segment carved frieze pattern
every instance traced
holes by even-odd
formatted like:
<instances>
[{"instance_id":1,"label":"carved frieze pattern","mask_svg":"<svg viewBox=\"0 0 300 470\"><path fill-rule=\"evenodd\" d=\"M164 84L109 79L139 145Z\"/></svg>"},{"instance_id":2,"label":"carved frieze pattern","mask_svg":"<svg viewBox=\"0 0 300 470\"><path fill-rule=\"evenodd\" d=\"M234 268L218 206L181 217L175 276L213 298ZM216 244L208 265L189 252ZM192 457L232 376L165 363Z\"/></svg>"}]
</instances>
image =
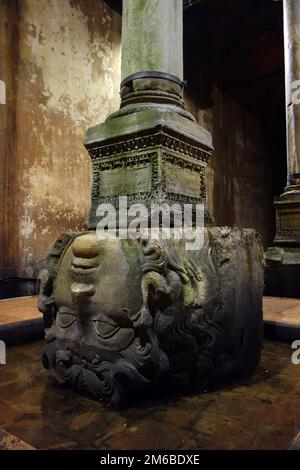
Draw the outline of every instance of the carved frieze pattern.
<instances>
[{"instance_id":1,"label":"carved frieze pattern","mask_svg":"<svg viewBox=\"0 0 300 470\"><path fill-rule=\"evenodd\" d=\"M156 146L160 146L173 151L181 153L204 163L207 163L210 157L210 153L189 143L183 141L178 138L174 137L162 132L160 132L148 136L138 137L128 139L108 145L106 144L93 149L89 149L89 153L92 159L105 158L113 155L138 151Z\"/></svg>"},{"instance_id":2,"label":"carved frieze pattern","mask_svg":"<svg viewBox=\"0 0 300 470\"><path fill-rule=\"evenodd\" d=\"M284 226L282 216L282 212L281 210L277 208L276 222L277 228L276 238L280 239L293 240L300 240L300 229L294 228L288 228ZM289 216L292 217L292 214Z\"/></svg>"},{"instance_id":3,"label":"carved frieze pattern","mask_svg":"<svg viewBox=\"0 0 300 470\"><path fill-rule=\"evenodd\" d=\"M129 155L119 156L113 159L105 160L98 158L93 160L93 176L92 203L90 224L95 224L95 212L98 205L102 203L109 203L118 209L119 197L115 195L107 196L101 196L101 191L100 176L102 171L112 171L116 169L136 168L151 165L151 191L140 191L133 194L127 194L128 205L138 201L143 202L147 207L154 200L162 202L164 201L175 202L182 204L187 204L206 203L206 184L205 171L206 165L195 161L188 160L183 156L173 153L164 152L160 155L158 151L143 153L137 153ZM159 160L161 160L161 165L163 169L163 162L168 162L175 166L197 172L200 176L200 184L199 193L200 197L194 197L165 191L165 179L164 172L159 173Z\"/></svg>"}]
</instances>

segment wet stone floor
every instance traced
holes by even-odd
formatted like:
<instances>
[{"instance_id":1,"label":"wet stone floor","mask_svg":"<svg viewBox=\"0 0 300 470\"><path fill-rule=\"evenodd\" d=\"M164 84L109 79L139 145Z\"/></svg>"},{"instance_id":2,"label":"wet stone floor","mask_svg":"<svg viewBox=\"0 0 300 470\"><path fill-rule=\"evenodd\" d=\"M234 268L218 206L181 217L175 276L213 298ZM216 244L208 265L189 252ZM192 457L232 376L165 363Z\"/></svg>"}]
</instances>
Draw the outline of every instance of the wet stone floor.
<instances>
[{"instance_id":1,"label":"wet stone floor","mask_svg":"<svg viewBox=\"0 0 300 470\"><path fill-rule=\"evenodd\" d=\"M265 341L261 363L254 376L240 384L231 386L220 391L200 395L170 396L157 396L151 400L144 400L126 410L114 411L86 397L81 396L73 391L55 386L42 366L40 361L42 342L10 348L7 354L7 365L0 367L0 427L38 449L159 449L170 450L233 449L287 449L291 442L300 431L300 366L293 365L291 361L291 345L277 342Z\"/></svg>"}]
</instances>

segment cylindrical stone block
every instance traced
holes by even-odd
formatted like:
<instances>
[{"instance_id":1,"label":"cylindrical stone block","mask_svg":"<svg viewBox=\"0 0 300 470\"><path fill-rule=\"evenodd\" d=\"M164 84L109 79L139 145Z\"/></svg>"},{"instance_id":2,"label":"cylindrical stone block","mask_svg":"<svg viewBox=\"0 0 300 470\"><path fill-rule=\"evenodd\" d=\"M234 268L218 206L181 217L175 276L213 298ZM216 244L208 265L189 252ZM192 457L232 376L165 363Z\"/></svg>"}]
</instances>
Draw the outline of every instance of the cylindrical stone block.
<instances>
[{"instance_id":1,"label":"cylindrical stone block","mask_svg":"<svg viewBox=\"0 0 300 470\"><path fill-rule=\"evenodd\" d=\"M175 76L181 80L183 79L183 47L182 24L183 19L182 6L182 0L123 0L122 46L122 80L131 75L139 72L156 71L170 74Z\"/></svg>"}]
</instances>

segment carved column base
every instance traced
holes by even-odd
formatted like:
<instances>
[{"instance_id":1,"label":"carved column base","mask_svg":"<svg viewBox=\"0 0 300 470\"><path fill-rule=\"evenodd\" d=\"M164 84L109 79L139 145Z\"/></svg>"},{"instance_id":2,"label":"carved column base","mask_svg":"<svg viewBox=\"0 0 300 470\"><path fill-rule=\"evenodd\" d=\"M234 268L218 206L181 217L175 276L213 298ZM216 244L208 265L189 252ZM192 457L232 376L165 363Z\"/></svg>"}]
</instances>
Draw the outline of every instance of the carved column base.
<instances>
[{"instance_id":1,"label":"carved column base","mask_svg":"<svg viewBox=\"0 0 300 470\"><path fill-rule=\"evenodd\" d=\"M106 122L88 130L85 144L92 159L93 171L92 204L89 219L89 228L94 229L99 219L96 214L99 204L110 203L115 207L118 219L119 201L119 196L127 196L128 205L142 203L150 212L151 204L178 204L182 206L187 203L194 205L199 204L206 205L206 171L207 163L212 151L211 135L195 123L186 111L182 110L182 115L177 113L178 108L170 106L153 106L138 105L127 106L108 118ZM207 211L206 221L211 222Z\"/></svg>"},{"instance_id":2,"label":"carved column base","mask_svg":"<svg viewBox=\"0 0 300 470\"><path fill-rule=\"evenodd\" d=\"M274 242L274 247L270 247L265 254L265 295L300 298L300 199L300 193L299 186L294 185L286 188L284 193L279 197L275 199L274 203L276 210L276 236Z\"/></svg>"},{"instance_id":3,"label":"carved column base","mask_svg":"<svg viewBox=\"0 0 300 470\"><path fill-rule=\"evenodd\" d=\"M293 247L298 246L300 250L300 190L299 186L289 186L281 196L275 199L274 204L276 211L276 236L274 242L274 246L289 246Z\"/></svg>"},{"instance_id":4,"label":"carved column base","mask_svg":"<svg viewBox=\"0 0 300 470\"><path fill-rule=\"evenodd\" d=\"M223 227L205 229L204 247L196 251L186 251L185 240L98 240L95 231L62 236L54 246L48 260L48 269L40 275L41 289L38 305L44 316L47 343L43 356L43 364L59 382L115 407L127 405L136 396L176 378L180 382L188 381L200 391L218 387L229 380L247 375L255 369L259 361L262 343L262 291L263 287L262 248L259 237L254 231Z\"/></svg>"}]
</instances>

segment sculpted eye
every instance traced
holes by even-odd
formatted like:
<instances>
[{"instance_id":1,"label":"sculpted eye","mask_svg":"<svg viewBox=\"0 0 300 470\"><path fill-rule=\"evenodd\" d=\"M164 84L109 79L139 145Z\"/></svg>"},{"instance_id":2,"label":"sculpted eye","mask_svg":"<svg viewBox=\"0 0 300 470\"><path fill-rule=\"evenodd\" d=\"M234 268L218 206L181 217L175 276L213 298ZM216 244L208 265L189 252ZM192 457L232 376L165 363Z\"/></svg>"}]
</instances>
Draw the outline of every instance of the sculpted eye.
<instances>
[{"instance_id":1,"label":"sculpted eye","mask_svg":"<svg viewBox=\"0 0 300 470\"><path fill-rule=\"evenodd\" d=\"M74 324L77 318L77 316L71 313L70 313L63 312L58 314L58 322L59 326L63 328L67 328Z\"/></svg>"},{"instance_id":2,"label":"sculpted eye","mask_svg":"<svg viewBox=\"0 0 300 470\"><path fill-rule=\"evenodd\" d=\"M97 320L93 320L95 330L98 336L106 339L111 337L116 334L119 329L118 325L113 323L109 323L105 321Z\"/></svg>"}]
</instances>

